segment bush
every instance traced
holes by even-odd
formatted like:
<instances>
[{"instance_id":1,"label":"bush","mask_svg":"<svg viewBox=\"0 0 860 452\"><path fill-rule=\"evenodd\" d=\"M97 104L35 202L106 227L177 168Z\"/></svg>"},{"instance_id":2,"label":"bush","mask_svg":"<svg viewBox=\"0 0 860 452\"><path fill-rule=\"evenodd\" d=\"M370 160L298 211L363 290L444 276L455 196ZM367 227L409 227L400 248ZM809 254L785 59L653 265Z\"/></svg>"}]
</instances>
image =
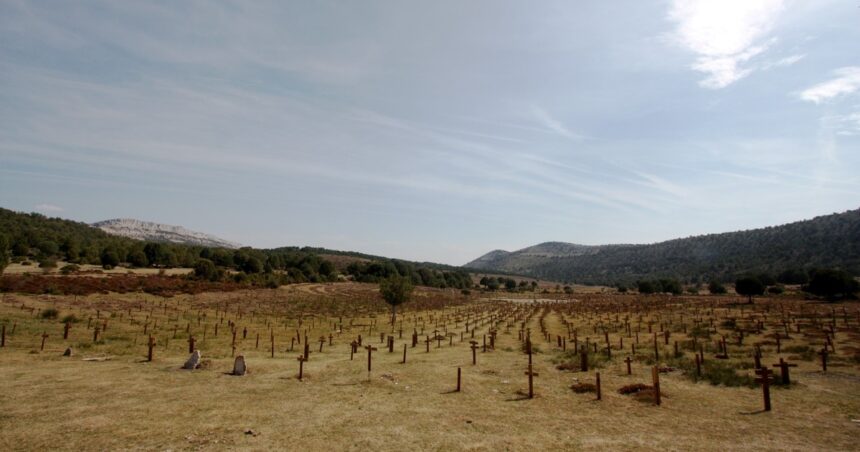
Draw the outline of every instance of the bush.
<instances>
[{"instance_id":1,"label":"bush","mask_svg":"<svg viewBox=\"0 0 860 452\"><path fill-rule=\"evenodd\" d=\"M805 284L809 282L809 277L806 271L802 269L791 269L784 271L777 276L777 281L784 284Z\"/></svg>"},{"instance_id":2,"label":"bush","mask_svg":"<svg viewBox=\"0 0 860 452\"><path fill-rule=\"evenodd\" d=\"M67 264L60 269L60 272L64 275L68 275L72 273L78 272L81 268L77 265L73 264Z\"/></svg>"},{"instance_id":3,"label":"bush","mask_svg":"<svg viewBox=\"0 0 860 452\"><path fill-rule=\"evenodd\" d=\"M708 286L708 289L711 294L723 294L727 293L727 290L724 285L719 282L715 281L711 281Z\"/></svg>"},{"instance_id":4,"label":"bush","mask_svg":"<svg viewBox=\"0 0 860 452\"><path fill-rule=\"evenodd\" d=\"M194 268L194 277L197 279L212 281L217 281L223 278L224 272L215 265L211 260L205 259L199 259Z\"/></svg>"},{"instance_id":5,"label":"bush","mask_svg":"<svg viewBox=\"0 0 860 452\"><path fill-rule=\"evenodd\" d=\"M576 393L596 393L597 389L595 384L589 383L576 383L571 386L571 389Z\"/></svg>"},{"instance_id":6,"label":"bush","mask_svg":"<svg viewBox=\"0 0 860 452\"><path fill-rule=\"evenodd\" d=\"M752 303L752 297L756 295L763 295L765 290L765 286L760 279L754 276L745 276L747 277L742 277L736 280L735 285L735 291L740 295L748 296L749 303Z\"/></svg>"},{"instance_id":7,"label":"bush","mask_svg":"<svg viewBox=\"0 0 860 452\"><path fill-rule=\"evenodd\" d=\"M848 298L853 297L854 293L860 290L860 284L848 273L841 270L831 269L813 270L812 276L808 285L803 287L803 290L809 293L831 299Z\"/></svg>"},{"instance_id":8,"label":"bush","mask_svg":"<svg viewBox=\"0 0 860 452\"><path fill-rule=\"evenodd\" d=\"M52 308L48 308L48 309L43 310L40 315L42 319L55 319L58 317L59 313L57 309Z\"/></svg>"},{"instance_id":9,"label":"bush","mask_svg":"<svg viewBox=\"0 0 860 452\"><path fill-rule=\"evenodd\" d=\"M110 249L105 249L102 253L100 257L100 262L106 270L108 265L112 268L118 266L120 262L119 254L115 251Z\"/></svg>"},{"instance_id":10,"label":"bush","mask_svg":"<svg viewBox=\"0 0 860 452\"><path fill-rule=\"evenodd\" d=\"M78 323L80 320L73 314L68 314L61 319L61 323Z\"/></svg>"}]
</instances>

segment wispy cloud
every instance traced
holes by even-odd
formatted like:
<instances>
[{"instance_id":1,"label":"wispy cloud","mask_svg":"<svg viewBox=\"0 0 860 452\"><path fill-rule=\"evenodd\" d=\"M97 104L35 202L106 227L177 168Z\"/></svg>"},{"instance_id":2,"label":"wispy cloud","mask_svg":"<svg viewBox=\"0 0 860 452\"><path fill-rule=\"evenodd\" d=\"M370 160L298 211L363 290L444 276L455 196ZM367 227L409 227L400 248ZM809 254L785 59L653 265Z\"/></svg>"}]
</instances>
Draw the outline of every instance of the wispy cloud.
<instances>
[{"instance_id":1,"label":"wispy cloud","mask_svg":"<svg viewBox=\"0 0 860 452\"><path fill-rule=\"evenodd\" d=\"M34 206L34 210L40 212L55 213L59 212L63 212L65 209L59 206L53 204L45 203L41 203L43 204L38 204Z\"/></svg>"},{"instance_id":2,"label":"wispy cloud","mask_svg":"<svg viewBox=\"0 0 860 452\"><path fill-rule=\"evenodd\" d=\"M860 66L848 66L833 71L834 78L815 85L803 91L799 95L801 99L818 104L839 96L851 94L860 89Z\"/></svg>"},{"instance_id":3,"label":"wispy cloud","mask_svg":"<svg viewBox=\"0 0 860 452\"><path fill-rule=\"evenodd\" d=\"M659 176L653 174L636 171L634 173L644 180L645 185L660 191L674 196L680 198L687 196L688 192L686 189Z\"/></svg>"},{"instance_id":4,"label":"wispy cloud","mask_svg":"<svg viewBox=\"0 0 860 452\"><path fill-rule=\"evenodd\" d=\"M840 116L838 118L839 125L837 127L836 135L844 136L855 136L860 135L860 112L857 112Z\"/></svg>"},{"instance_id":5,"label":"wispy cloud","mask_svg":"<svg viewBox=\"0 0 860 452\"><path fill-rule=\"evenodd\" d=\"M698 58L691 68L708 76L699 82L701 86L712 89L718 89L726 87L750 74L755 68L743 65L764 52L775 42L775 38L766 39L774 27L776 20L784 6L782 0L726 0L720 1L698 0L673 0L669 13L669 19L678 24L672 37L675 42L697 54Z\"/></svg>"},{"instance_id":6,"label":"wispy cloud","mask_svg":"<svg viewBox=\"0 0 860 452\"><path fill-rule=\"evenodd\" d=\"M773 68L786 67L793 65L804 59L807 56L804 54L796 54L774 61L765 62L760 66L761 70L768 70Z\"/></svg>"},{"instance_id":7,"label":"wispy cloud","mask_svg":"<svg viewBox=\"0 0 860 452\"><path fill-rule=\"evenodd\" d=\"M547 129L552 131L557 134L570 139L582 139L582 136L572 131L556 118L551 115L545 110L537 106L532 106L532 110L533 118L540 124Z\"/></svg>"}]
</instances>

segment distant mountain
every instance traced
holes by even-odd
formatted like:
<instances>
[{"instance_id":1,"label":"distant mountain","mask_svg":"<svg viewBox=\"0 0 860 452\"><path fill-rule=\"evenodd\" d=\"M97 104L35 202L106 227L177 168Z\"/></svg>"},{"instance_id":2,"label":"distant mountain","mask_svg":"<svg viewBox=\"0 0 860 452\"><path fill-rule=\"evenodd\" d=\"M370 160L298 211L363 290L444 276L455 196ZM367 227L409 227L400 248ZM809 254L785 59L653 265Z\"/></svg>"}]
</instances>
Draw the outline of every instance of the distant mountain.
<instances>
[{"instance_id":1,"label":"distant mountain","mask_svg":"<svg viewBox=\"0 0 860 452\"><path fill-rule=\"evenodd\" d=\"M210 247L219 247L235 249L241 247L239 243L232 242L207 234L186 229L180 226L167 225L133 219L112 219L91 224L93 226L111 234L144 241L165 242Z\"/></svg>"},{"instance_id":2,"label":"distant mountain","mask_svg":"<svg viewBox=\"0 0 860 452\"><path fill-rule=\"evenodd\" d=\"M774 227L685 238L647 245L610 245L590 246L559 242L547 242L513 252L494 250L463 266L469 269L519 274L543 279L600 284L628 283L644 278L678 278L684 280L728 280L743 272L764 272L777 273L788 269L822 267L840 267L855 274L860 274L860 209Z\"/></svg>"}]
</instances>

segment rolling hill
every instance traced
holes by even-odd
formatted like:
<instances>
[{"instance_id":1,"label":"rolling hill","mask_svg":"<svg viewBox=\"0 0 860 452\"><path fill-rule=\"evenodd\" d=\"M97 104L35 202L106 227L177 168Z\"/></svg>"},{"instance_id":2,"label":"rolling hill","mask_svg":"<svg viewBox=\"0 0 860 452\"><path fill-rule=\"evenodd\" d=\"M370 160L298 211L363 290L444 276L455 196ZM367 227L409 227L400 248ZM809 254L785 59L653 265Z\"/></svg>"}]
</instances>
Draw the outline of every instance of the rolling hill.
<instances>
[{"instance_id":1,"label":"rolling hill","mask_svg":"<svg viewBox=\"0 0 860 452\"><path fill-rule=\"evenodd\" d=\"M592 246L558 242L547 242L516 251L494 250L468 263L463 267L478 271L495 271L525 275L540 278L591 284L629 283L646 278L676 278L689 281L706 280L729 280L744 272L765 272L776 273L793 268L839 267L854 274L860 274L860 209L783 225L743 231L697 236L644 245L606 245Z\"/></svg>"}]
</instances>

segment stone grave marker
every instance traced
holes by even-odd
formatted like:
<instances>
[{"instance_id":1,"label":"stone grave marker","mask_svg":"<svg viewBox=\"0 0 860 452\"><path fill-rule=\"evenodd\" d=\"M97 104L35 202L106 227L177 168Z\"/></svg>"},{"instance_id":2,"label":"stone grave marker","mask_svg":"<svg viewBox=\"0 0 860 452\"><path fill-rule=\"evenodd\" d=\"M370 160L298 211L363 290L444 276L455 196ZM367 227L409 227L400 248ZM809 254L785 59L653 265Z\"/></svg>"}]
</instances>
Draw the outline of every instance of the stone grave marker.
<instances>
[{"instance_id":1,"label":"stone grave marker","mask_svg":"<svg viewBox=\"0 0 860 452\"><path fill-rule=\"evenodd\" d=\"M183 369L188 370L194 370L200 366L201 356L201 352L198 350L194 350L190 355L190 356L183 366Z\"/></svg>"},{"instance_id":2,"label":"stone grave marker","mask_svg":"<svg viewBox=\"0 0 860 452\"><path fill-rule=\"evenodd\" d=\"M235 376L243 376L248 372L244 356L242 355L237 355L234 361L234 365L233 370L231 374Z\"/></svg>"}]
</instances>

